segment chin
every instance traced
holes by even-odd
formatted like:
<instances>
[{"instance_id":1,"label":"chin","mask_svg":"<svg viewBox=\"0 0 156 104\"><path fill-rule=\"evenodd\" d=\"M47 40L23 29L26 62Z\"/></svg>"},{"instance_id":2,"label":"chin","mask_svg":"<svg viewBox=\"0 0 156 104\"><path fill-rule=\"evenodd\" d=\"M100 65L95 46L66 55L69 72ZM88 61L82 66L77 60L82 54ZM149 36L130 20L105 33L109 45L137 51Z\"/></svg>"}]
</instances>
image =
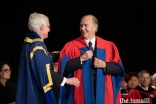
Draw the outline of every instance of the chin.
<instances>
[{"instance_id":1,"label":"chin","mask_svg":"<svg viewBox=\"0 0 156 104\"><path fill-rule=\"evenodd\" d=\"M48 36L44 38L45 39L49 38L48 37Z\"/></svg>"},{"instance_id":2,"label":"chin","mask_svg":"<svg viewBox=\"0 0 156 104\"><path fill-rule=\"evenodd\" d=\"M5 80L9 80L10 78L11 77L6 77Z\"/></svg>"},{"instance_id":3,"label":"chin","mask_svg":"<svg viewBox=\"0 0 156 104\"><path fill-rule=\"evenodd\" d=\"M88 38L88 34L82 34L82 38L83 37L87 39Z\"/></svg>"}]
</instances>

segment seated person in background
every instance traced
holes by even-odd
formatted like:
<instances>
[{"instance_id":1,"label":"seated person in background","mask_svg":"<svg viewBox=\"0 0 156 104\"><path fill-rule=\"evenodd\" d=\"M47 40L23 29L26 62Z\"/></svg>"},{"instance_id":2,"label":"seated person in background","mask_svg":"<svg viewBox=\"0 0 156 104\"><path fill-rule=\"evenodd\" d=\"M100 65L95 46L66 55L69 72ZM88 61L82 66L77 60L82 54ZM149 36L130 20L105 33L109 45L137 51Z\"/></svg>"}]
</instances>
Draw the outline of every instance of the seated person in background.
<instances>
[{"instance_id":1,"label":"seated person in background","mask_svg":"<svg viewBox=\"0 0 156 104\"><path fill-rule=\"evenodd\" d=\"M155 104L156 104L156 90L151 87L150 85L150 81L151 81L149 72L145 70L143 70L139 72L138 76L139 82L140 84L130 91L128 97L129 100L133 100L133 102L133 104L135 104L135 102L137 103L139 102L134 101L135 100L137 99L139 101L143 101L139 103L146 103Z\"/></svg>"},{"instance_id":2,"label":"seated person in background","mask_svg":"<svg viewBox=\"0 0 156 104\"><path fill-rule=\"evenodd\" d=\"M9 80L11 75L12 69L11 71L10 66L11 68L10 63L4 61L0 61L0 104L15 104L16 89L16 83L10 80Z\"/></svg>"},{"instance_id":3,"label":"seated person in background","mask_svg":"<svg viewBox=\"0 0 156 104\"><path fill-rule=\"evenodd\" d=\"M123 79L121 85L121 94L123 95L127 94L126 95L128 94L126 90L127 86L127 82Z\"/></svg>"},{"instance_id":4,"label":"seated person in background","mask_svg":"<svg viewBox=\"0 0 156 104\"><path fill-rule=\"evenodd\" d=\"M135 88L135 87L139 85L138 74L135 72L130 72L126 74L124 78L124 80L125 80L127 84L127 88L126 89L129 94L129 92L130 90Z\"/></svg>"},{"instance_id":5,"label":"seated person in background","mask_svg":"<svg viewBox=\"0 0 156 104\"><path fill-rule=\"evenodd\" d=\"M54 71L57 72L58 70L58 60L60 53L60 51L53 51L52 53L51 51L52 59L53 59L53 63Z\"/></svg>"},{"instance_id":6,"label":"seated person in background","mask_svg":"<svg viewBox=\"0 0 156 104\"><path fill-rule=\"evenodd\" d=\"M130 72L126 74L125 73L124 80L127 84L127 85L126 89L122 88L121 90L121 94L122 98L125 98L125 100L128 96L128 94L130 90L135 88L135 87L139 85L138 76L139 75L135 72Z\"/></svg>"},{"instance_id":7,"label":"seated person in background","mask_svg":"<svg viewBox=\"0 0 156 104\"><path fill-rule=\"evenodd\" d=\"M151 88L152 86L155 90L156 89L156 73L152 75L151 80Z\"/></svg>"},{"instance_id":8,"label":"seated person in background","mask_svg":"<svg viewBox=\"0 0 156 104\"><path fill-rule=\"evenodd\" d=\"M51 55L53 60L53 68L56 73L57 73L58 69L58 60L60 53L60 51L53 51L52 53L51 51ZM58 86L54 84L53 83L53 88L56 99L57 103L58 102L59 92L59 86Z\"/></svg>"},{"instance_id":9,"label":"seated person in background","mask_svg":"<svg viewBox=\"0 0 156 104\"><path fill-rule=\"evenodd\" d=\"M124 77L121 84L121 89L126 89L127 87L127 83L124 79Z\"/></svg>"}]
</instances>

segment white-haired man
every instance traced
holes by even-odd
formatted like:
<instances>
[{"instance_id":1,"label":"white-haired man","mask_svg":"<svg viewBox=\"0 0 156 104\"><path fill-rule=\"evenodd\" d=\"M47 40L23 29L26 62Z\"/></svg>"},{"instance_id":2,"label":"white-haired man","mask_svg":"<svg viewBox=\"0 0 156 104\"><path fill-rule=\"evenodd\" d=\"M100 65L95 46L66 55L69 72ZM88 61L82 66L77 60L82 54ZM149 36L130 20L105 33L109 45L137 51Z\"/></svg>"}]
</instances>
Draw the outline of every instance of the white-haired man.
<instances>
[{"instance_id":1,"label":"white-haired man","mask_svg":"<svg viewBox=\"0 0 156 104\"><path fill-rule=\"evenodd\" d=\"M29 20L28 23L29 30L33 32L27 35L24 41L20 58L19 68L18 77L17 87L16 104L56 104L56 100L53 91L52 87L53 83L54 83L59 86L64 86L65 83L71 85L79 86L80 82L77 78L66 78L58 74L53 71L52 58L49 52L48 52L43 40L47 38L48 38L48 34L50 31L50 27L49 18L43 14L40 14L35 12L35 13L30 14Z\"/></svg>"}]
</instances>

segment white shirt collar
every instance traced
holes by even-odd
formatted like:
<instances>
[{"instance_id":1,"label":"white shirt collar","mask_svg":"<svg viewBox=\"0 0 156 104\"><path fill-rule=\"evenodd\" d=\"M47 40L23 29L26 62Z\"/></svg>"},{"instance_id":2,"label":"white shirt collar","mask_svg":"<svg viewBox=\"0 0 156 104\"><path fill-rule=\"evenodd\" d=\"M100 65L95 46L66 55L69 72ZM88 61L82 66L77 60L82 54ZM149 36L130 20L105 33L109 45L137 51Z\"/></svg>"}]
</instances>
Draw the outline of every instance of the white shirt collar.
<instances>
[{"instance_id":1,"label":"white shirt collar","mask_svg":"<svg viewBox=\"0 0 156 104\"><path fill-rule=\"evenodd\" d=\"M44 41L42 37L41 36L41 40Z\"/></svg>"},{"instance_id":2,"label":"white shirt collar","mask_svg":"<svg viewBox=\"0 0 156 104\"><path fill-rule=\"evenodd\" d=\"M87 46L90 41L92 42L92 47L95 48L95 38L96 40L95 36L92 40L85 39L85 40L87 44Z\"/></svg>"},{"instance_id":3,"label":"white shirt collar","mask_svg":"<svg viewBox=\"0 0 156 104\"><path fill-rule=\"evenodd\" d=\"M148 87L146 88L140 85L142 89L147 90L148 90Z\"/></svg>"}]
</instances>

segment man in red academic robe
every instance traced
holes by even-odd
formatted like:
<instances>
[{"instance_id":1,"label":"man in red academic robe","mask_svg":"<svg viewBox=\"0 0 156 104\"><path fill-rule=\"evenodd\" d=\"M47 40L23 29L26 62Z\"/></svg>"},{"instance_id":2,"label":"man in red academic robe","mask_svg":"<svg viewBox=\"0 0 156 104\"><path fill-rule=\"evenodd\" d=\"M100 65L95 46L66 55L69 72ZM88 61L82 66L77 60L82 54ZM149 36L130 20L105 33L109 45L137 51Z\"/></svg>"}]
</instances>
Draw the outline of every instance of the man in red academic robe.
<instances>
[{"instance_id":1,"label":"man in red academic robe","mask_svg":"<svg viewBox=\"0 0 156 104\"><path fill-rule=\"evenodd\" d=\"M91 15L86 15L81 19L80 26L80 31L82 36L65 44L63 48L60 53L59 66L59 72L60 74L65 76L66 77L73 77L73 76L79 79L80 81L80 86L78 87L77 88L69 85L65 85L65 86L60 88L60 95L59 104L119 104L120 92L120 86L124 75L124 71L122 63L119 54L118 50L114 43L110 41L105 40L95 35L96 32L98 27L98 21L95 16Z\"/></svg>"}]
</instances>

